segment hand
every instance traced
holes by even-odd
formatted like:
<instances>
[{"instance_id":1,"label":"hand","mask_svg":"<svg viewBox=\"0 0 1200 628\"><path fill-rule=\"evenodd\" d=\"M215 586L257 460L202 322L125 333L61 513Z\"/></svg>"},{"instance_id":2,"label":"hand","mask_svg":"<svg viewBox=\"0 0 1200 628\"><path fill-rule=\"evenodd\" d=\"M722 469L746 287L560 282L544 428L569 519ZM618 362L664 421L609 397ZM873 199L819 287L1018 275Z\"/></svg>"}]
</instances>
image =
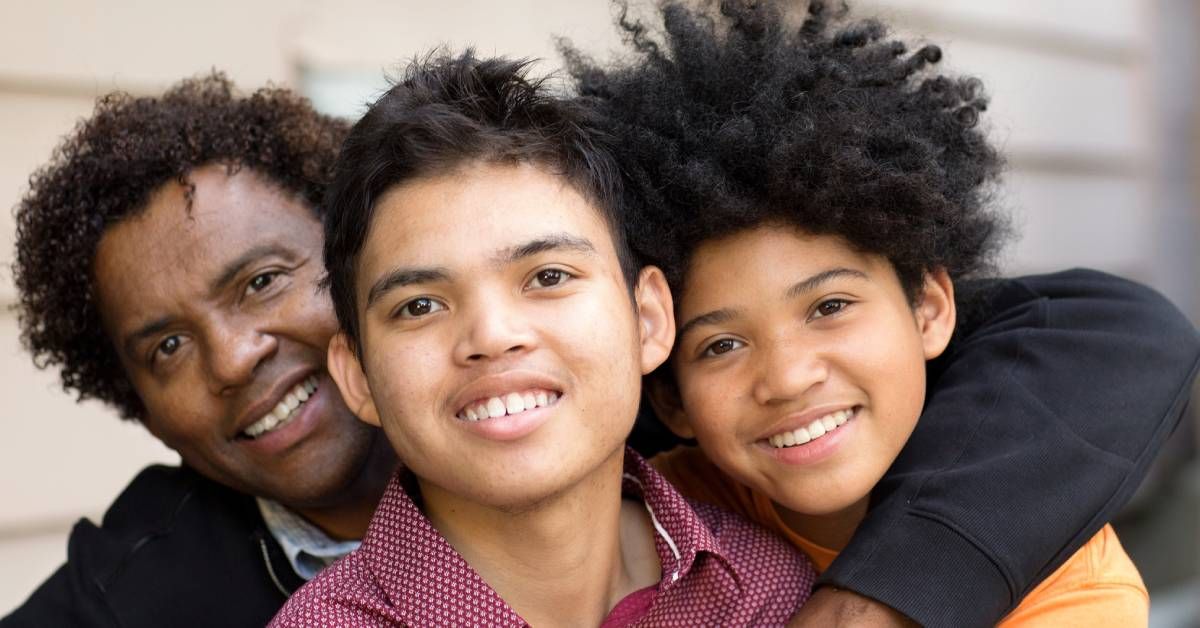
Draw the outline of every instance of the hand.
<instances>
[{"instance_id":1,"label":"hand","mask_svg":"<svg viewBox=\"0 0 1200 628\"><path fill-rule=\"evenodd\" d=\"M851 591L832 587L821 587L816 590L799 612L789 622L789 628L865 627L886 628L914 627L919 625L906 616L884 604Z\"/></svg>"}]
</instances>

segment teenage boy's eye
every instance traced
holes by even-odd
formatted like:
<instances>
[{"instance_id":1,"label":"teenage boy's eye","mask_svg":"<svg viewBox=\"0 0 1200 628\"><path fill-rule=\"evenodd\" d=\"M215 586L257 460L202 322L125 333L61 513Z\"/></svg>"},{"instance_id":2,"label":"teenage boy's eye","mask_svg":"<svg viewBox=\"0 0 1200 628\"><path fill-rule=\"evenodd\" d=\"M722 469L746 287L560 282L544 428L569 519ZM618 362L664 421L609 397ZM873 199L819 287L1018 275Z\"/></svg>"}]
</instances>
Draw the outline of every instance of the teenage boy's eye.
<instances>
[{"instance_id":1,"label":"teenage boy's eye","mask_svg":"<svg viewBox=\"0 0 1200 628\"><path fill-rule=\"evenodd\" d=\"M741 341L730 338L725 338L716 341L708 345L703 352L703 356L713 356L727 353L741 347L745 344Z\"/></svg>"},{"instance_id":2,"label":"teenage boy's eye","mask_svg":"<svg viewBox=\"0 0 1200 628\"><path fill-rule=\"evenodd\" d=\"M426 297L419 297L402 304L396 312L396 317L407 319L419 318L441 310L445 309L445 305L434 299Z\"/></svg>"},{"instance_id":3,"label":"teenage boy's eye","mask_svg":"<svg viewBox=\"0 0 1200 628\"><path fill-rule=\"evenodd\" d=\"M819 303L813 313L812 318L820 318L839 313L849 305L849 301L842 299L830 299Z\"/></svg>"},{"instance_id":4,"label":"teenage boy's eye","mask_svg":"<svg viewBox=\"0 0 1200 628\"><path fill-rule=\"evenodd\" d=\"M527 287L534 288L546 288L559 285L567 281L571 276L569 273L561 269L552 268L539 271L529 280Z\"/></svg>"}]
</instances>

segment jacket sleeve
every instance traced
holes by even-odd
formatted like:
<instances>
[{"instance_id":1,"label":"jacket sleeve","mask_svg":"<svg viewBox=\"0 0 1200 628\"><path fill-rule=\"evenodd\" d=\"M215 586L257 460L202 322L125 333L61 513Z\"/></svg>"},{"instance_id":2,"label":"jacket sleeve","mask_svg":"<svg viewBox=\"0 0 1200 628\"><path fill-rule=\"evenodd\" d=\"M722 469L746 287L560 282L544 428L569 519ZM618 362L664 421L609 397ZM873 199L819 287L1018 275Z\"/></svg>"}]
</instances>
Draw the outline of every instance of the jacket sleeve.
<instances>
[{"instance_id":1,"label":"jacket sleeve","mask_svg":"<svg viewBox=\"0 0 1200 628\"><path fill-rule=\"evenodd\" d=\"M1200 337L1192 324L1162 296L1143 286L1094 271L1074 271L959 287L979 314L967 321L945 355L930 364L927 403L914 434L874 493L868 518L820 581L877 599L927 626L992 626L1091 537L1128 501L1162 444L1181 419L1200 360Z\"/></svg>"},{"instance_id":2,"label":"jacket sleeve","mask_svg":"<svg viewBox=\"0 0 1200 628\"><path fill-rule=\"evenodd\" d=\"M57 570L32 593L25 603L0 620L0 628L15 628L51 626L79 626L83 627L118 626L117 621L108 608L91 572L89 558L80 549L81 537L90 535L97 530L90 522L81 520L73 530L68 548L68 561Z\"/></svg>"}]
</instances>

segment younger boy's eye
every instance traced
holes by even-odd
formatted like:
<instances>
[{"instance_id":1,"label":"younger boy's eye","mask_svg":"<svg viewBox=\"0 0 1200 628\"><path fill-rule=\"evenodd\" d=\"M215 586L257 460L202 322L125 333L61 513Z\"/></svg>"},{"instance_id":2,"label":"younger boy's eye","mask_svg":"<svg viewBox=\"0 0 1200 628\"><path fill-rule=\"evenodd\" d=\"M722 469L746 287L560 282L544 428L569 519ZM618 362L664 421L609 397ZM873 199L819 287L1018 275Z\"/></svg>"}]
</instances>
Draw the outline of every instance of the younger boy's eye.
<instances>
[{"instance_id":1,"label":"younger boy's eye","mask_svg":"<svg viewBox=\"0 0 1200 628\"><path fill-rule=\"evenodd\" d=\"M745 344L741 341L730 338L722 338L708 345L703 352L703 356L713 356L727 353L741 347Z\"/></svg>"},{"instance_id":2,"label":"younger boy's eye","mask_svg":"<svg viewBox=\"0 0 1200 628\"><path fill-rule=\"evenodd\" d=\"M571 276L569 273L561 269L553 268L547 268L539 271L532 277L527 285L532 288L546 288L558 285L568 280Z\"/></svg>"},{"instance_id":3,"label":"younger boy's eye","mask_svg":"<svg viewBox=\"0 0 1200 628\"><path fill-rule=\"evenodd\" d=\"M845 299L834 298L824 301L818 304L813 314L812 318L821 318L835 314L845 309L850 303Z\"/></svg>"},{"instance_id":4,"label":"younger boy's eye","mask_svg":"<svg viewBox=\"0 0 1200 628\"><path fill-rule=\"evenodd\" d=\"M438 311L445 309L445 305L434 299L426 297L418 297L407 302L401 305L396 314L397 318L412 319L423 317Z\"/></svg>"}]
</instances>

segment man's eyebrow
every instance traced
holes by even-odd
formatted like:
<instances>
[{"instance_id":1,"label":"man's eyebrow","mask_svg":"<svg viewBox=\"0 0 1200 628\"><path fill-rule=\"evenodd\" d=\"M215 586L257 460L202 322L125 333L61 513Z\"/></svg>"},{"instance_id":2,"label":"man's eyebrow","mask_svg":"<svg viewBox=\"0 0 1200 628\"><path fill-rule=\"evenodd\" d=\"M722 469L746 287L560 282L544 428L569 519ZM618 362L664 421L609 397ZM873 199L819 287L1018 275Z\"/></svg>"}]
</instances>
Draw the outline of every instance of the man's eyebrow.
<instances>
[{"instance_id":1,"label":"man's eyebrow","mask_svg":"<svg viewBox=\"0 0 1200 628\"><path fill-rule=\"evenodd\" d=\"M786 291L786 298L793 298L813 290L825 283L837 278L850 277L862 279L870 279L863 271L840 267L820 272L794 284Z\"/></svg>"},{"instance_id":2,"label":"man's eyebrow","mask_svg":"<svg viewBox=\"0 0 1200 628\"><path fill-rule=\"evenodd\" d=\"M538 237L525 243L503 249L495 255L494 260L497 264L502 265L510 263L544 252L554 250L569 250L595 254L596 250L592 243L587 239L567 233L556 233Z\"/></svg>"},{"instance_id":3,"label":"man's eyebrow","mask_svg":"<svg viewBox=\"0 0 1200 628\"><path fill-rule=\"evenodd\" d=\"M368 294L366 307L369 308L388 292L394 289L410 285L429 283L440 281L447 281L450 273L444 268L437 267L429 268L415 268L407 267L394 269L381 277L372 285Z\"/></svg>"},{"instance_id":4,"label":"man's eyebrow","mask_svg":"<svg viewBox=\"0 0 1200 628\"><path fill-rule=\"evenodd\" d=\"M170 318L164 317L149 322L143 325L133 332L126 336L122 344L127 354L132 356L136 351L136 346L147 338L158 334L168 327L172 322Z\"/></svg>"},{"instance_id":5,"label":"man's eyebrow","mask_svg":"<svg viewBox=\"0 0 1200 628\"><path fill-rule=\"evenodd\" d=\"M273 255L289 258L293 257L289 249L279 244L262 244L249 249L223 266L217 277L209 286L210 295L214 296L219 293L231 282L248 266L259 259Z\"/></svg>"},{"instance_id":6,"label":"man's eyebrow","mask_svg":"<svg viewBox=\"0 0 1200 628\"><path fill-rule=\"evenodd\" d=\"M727 322L735 318L740 315L740 310L728 308L724 308L704 313L692 318L678 328L677 337L681 338L690 330L695 327L702 325L712 325Z\"/></svg>"}]
</instances>

